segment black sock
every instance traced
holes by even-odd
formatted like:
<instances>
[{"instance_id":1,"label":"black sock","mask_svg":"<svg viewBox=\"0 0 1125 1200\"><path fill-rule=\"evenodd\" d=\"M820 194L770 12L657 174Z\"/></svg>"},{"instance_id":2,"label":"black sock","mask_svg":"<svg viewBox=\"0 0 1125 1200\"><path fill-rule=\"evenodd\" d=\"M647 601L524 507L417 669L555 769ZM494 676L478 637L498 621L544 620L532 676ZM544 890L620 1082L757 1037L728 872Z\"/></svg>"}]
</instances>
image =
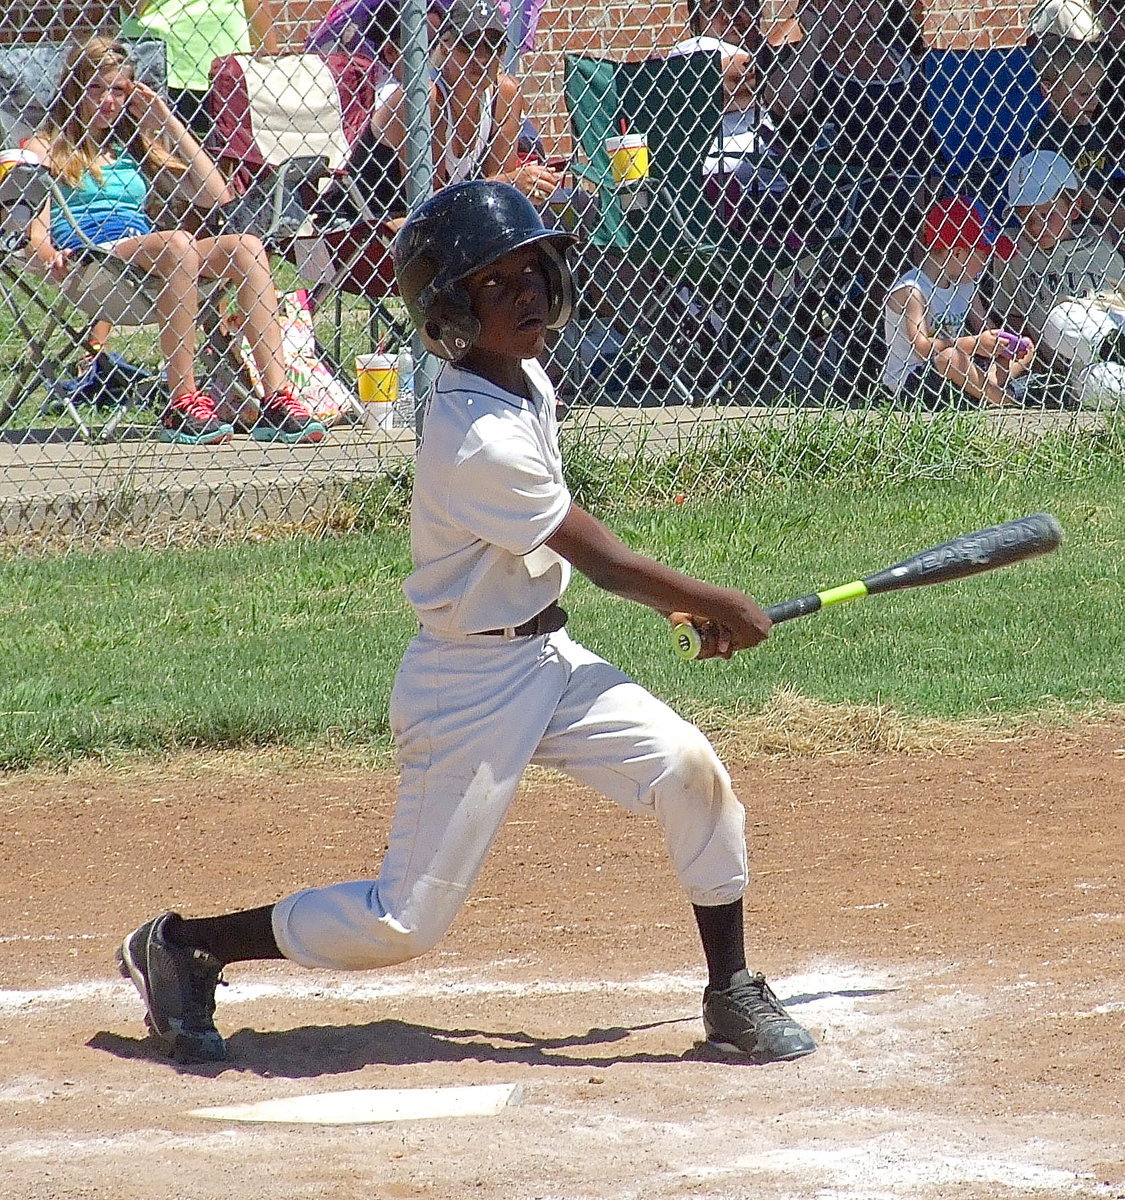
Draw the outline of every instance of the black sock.
<instances>
[{"instance_id":1,"label":"black sock","mask_svg":"<svg viewBox=\"0 0 1125 1200\"><path fill-rule=\"evenodd\" d=\"M208 951L224 965L237 961L284 958L277 945L272 928L272 905L210 918L186 919L168 923L167 935L176 945Z\"/></svg>"},{"instance_id":2,"label":"black sock","mask_svg":"<svg viewBox=\"0 0 1125 1200\"><path fill-rule=\"evenodd\" d=\"M721 990L727 988L733 975L746 967L743 924L743 904L741 899L729 904L717 906L692 905L699 931L708 968L710 987Z\"/></svg>"}]
</instances>

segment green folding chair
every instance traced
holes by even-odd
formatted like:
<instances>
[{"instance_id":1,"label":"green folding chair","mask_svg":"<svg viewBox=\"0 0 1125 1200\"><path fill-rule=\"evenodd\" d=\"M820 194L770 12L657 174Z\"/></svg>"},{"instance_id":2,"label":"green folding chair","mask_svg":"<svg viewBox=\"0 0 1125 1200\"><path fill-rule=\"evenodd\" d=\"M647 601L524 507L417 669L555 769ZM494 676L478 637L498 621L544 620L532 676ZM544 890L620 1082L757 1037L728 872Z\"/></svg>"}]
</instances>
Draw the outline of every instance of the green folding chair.
<instances>
[{"instance_id":1,"label":"green folding chair","mask_svg":"<svg viewBox=\"0 0 1125 1200\"><path fill-rule=\"evenodd\" d=\"M727 230L705 189L703 163L720 132L723 106L720 56L716 51L627 63L574 55L565 58L564 92L578 151L570 170L597 190L598 214L590 229L584 257L594 265L579 287L592 285L596 294L613 285L614 271L628 275L632 303L622 321L629 339L613 349L627 361L652 363L680 401L705 404L742 378L759 340L752 329L760 314L761 248L745 244ZM650 177L642 184L618 187L613 180L604 140L623 131L647 135ZM646 307L652 320L642 319Z\"/></svg>"}]
</instances>

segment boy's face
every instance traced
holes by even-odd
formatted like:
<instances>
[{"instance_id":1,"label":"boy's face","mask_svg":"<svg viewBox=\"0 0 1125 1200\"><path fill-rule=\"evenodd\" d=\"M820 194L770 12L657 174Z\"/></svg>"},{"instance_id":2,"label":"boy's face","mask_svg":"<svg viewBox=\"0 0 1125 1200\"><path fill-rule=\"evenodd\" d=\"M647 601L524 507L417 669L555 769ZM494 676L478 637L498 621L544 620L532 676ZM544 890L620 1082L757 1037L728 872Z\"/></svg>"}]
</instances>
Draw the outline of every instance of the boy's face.
<instances>
[{"instance_id":1,"label":"boy's face","mask_svg":"<svg viewBox=\"0 0 1125 1200\"><path fill-rule=\"evenodd\" d=\"M512 360L532 359L541 354L545 346L549 308L549 285L538 247L530 246L509 253L470 276L464 281L474 315L480 323L480 332L469 355Z\"/></svg>"},{"instance_id":2,"label":"boy's face","mask_svg":"<svg viewBox=\"0 0 1125 1200\"><path fill-rule=\"evenodd\" d=\"M978 280L985 273L985 269L988 264L988 252L981 246L955 246L951 252L953 257L961 267L962 277L966 280Z\"/></svg>"},{"instance_id":3,"label":"boy's face","mask_svg":"<svg viewBox=\"0 0 1125 1200\"><path fill-rule=\"evenodd\" d=\"M947 275L954 280L979 279L985 269L987 263L986 250L976 246L954 246L947 251L948 256L945 270Z\"/></svg>"},{"instance_id":4,"label":"boy's face","mask_svg":"<svg viewBox=\"0 0 1125 1200\"><path fill-rule=\"evenodd\" d=\"M1046 90L1050 103L1069 125L1089 125L1096 119L1100 107L1099 93L1104 77L1104 68L1095 65L1085 69L1072 68L1063 72Z\"/></svg>"},{"instance_id":5,"label":"boy's face","mask_svg":"<svg viewBox=\"0 0 1125 1200\"><path fill-rule=\"evenodd\" d=\"M1077 200L1062 190L1053 201L1035 206L1021 206L1015 209L1021 225L1021 237L1039 249L1045 251L1051 250L1060 242L1072 236L1072 221L1077 205Z\"/></svg>"}]
</instances>

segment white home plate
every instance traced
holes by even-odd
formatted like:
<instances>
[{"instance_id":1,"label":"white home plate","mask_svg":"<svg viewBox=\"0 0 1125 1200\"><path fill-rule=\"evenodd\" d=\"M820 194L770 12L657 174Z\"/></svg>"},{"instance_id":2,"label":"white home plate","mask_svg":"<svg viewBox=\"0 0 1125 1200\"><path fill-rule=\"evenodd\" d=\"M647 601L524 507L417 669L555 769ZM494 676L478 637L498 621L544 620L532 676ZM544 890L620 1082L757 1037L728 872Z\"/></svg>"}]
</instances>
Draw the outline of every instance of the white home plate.
<instances>
[{"instance_id":1,"label":"white home plate","mask_svg":"<svg viewBox=\"0 0 1125 1200\"><path fill-rule=\"evenodd\" d=\"M226 1121L300 1123L331 1125L361 1124L430 1118L495 1115L509 1105L518 1104L521 1096L520 1084L411 1089L363 1089L306 1095L247 1104L211 1107L192 1110L188 1115Z\"/></svg>"}]
</instances>

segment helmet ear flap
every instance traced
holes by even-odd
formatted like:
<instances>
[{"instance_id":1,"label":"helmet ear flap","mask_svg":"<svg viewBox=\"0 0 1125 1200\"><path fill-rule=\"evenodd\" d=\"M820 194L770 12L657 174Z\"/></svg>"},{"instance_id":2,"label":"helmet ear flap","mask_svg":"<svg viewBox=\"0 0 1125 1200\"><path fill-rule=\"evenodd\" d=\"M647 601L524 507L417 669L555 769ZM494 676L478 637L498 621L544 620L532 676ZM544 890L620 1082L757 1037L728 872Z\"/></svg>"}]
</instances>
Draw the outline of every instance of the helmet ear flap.
<instances>
[{"instance_id":1,"label":"helmet ear flap","mask_svg":"<svg viewBox=\"0 0 1125 1200\"><path fill-rule=\"evenodd\" d=\"M472 313L469 297L463 288L454 286L435 296L425 314L424 322L420 331L427 348L431 352L451 362L457 362L466 355L480 335L480 323Z\"/></svg>"},{"instance_id":2,"label":"helmet ear flap","mask_svg":"<svg viewBox=\"0 0 1125 1200\"><path fill-rule=\"evenodd\" d=\"M550 329L561 329L570 321L574 306L574 288L572 274L567 261L564 247L554 244L547 239L539 243L540 255L548 281L549 304L547 324Z\"/></svg>"}]
</instances>

